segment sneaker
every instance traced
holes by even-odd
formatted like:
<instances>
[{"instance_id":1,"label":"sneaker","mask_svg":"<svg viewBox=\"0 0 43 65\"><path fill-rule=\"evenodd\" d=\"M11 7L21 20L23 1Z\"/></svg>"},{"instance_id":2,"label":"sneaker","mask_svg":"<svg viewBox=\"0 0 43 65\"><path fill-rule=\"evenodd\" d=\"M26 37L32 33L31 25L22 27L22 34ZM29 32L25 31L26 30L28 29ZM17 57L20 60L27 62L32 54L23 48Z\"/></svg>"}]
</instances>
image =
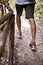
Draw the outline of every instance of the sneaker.
<instances>
[{"instance_id":1,"label":"sneaker","mask_svg":"<svg viewBox=\"0 0 43 65\"><path fill-rule=\"evenodd\" d=\"M20 33L18 33L16 37L19 39L22 39L22 34Z\"/></svg>"},{"instance_id":2,"label":"sneaker","mask_svg":"<svg viewBox=\"0 0 43 65\"><path fill-rule=\"evenodd\" d=\"M29 45L32 51L36 51L36 43L35 42L31 42Z\"/></svg>"}]
</instances>

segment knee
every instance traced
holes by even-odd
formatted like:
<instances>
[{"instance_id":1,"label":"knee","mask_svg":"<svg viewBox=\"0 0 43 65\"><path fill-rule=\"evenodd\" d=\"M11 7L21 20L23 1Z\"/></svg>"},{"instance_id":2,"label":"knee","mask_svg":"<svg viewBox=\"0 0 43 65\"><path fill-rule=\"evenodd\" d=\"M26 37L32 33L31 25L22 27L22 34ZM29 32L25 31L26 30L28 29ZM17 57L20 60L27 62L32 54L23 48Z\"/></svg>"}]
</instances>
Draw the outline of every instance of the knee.
<instances>
[{"instance_id":1,"label":"knee","mask_svg":"<svg viewBox=\"0 0 43 65\"><path fill-rule=\"evenodd\" d=\"M33 18L29 18L29 21L31 25L36 26L35 20Z\"/></svg>"},{"instance_id":2,"label":"knee","mask_svg":"<svg viewBox=\"0 0 43 65\"><path fill-rule=\"evenodd\" d=\"M17 15L16 14L16 18L19 19L21 17Z\"/></svg>"}]
</instances>

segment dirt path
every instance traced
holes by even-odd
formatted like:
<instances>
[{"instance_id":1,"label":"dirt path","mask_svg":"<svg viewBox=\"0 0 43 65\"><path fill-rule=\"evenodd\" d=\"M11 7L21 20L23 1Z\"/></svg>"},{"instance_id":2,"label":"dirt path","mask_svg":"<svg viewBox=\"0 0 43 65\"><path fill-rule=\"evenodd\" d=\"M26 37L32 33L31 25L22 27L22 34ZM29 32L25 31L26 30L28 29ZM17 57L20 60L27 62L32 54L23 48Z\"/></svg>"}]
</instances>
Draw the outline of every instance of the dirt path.
<instances>
[{"instance_id":1,"label":"dirt path","mask_svg":"<svg viewBox=\"0 0 43 65\"><path fill-rule=\"evenodd\" d=\"M31 34L30 25L28 24L28 20L26 20L22 18L22 39L20 40L16 38L16 36L15 34L15 39L16 51L15 50L16 54L15 53L16 60L16 64L19 65L43 65L43 27L41 27L39 22L35 24L37 24L37 32L36 37L37 51L35 52L31 51L31 48L30 50L29 44L31 40ZM17 35L17 26L16 28L16 33Z\"/></svg>"}]
</instances>

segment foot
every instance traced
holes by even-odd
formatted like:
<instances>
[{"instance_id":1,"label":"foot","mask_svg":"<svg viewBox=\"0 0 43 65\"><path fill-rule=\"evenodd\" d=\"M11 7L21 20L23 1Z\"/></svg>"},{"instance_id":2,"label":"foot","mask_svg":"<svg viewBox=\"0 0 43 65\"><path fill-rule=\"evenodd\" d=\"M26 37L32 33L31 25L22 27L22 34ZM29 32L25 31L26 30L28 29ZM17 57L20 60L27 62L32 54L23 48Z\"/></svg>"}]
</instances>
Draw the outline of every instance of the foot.
<instances>
[{"instance_id":1,"label":"foot","mask_svg":"<svg viewBox=\"0 0 43 65\"><path fill-rule=\"evenodd\" d=\"M36 43L35 42L31 42L29 45L32 51L36 51Z\"/></svg>"},{"instance_id":2,"label":"foot","mask_svg":"<svg viewBox=\"0 0 43 65\"><path fill-rule=\"evenodd\" d=\"M20 33L18 33L16 37L19 39L22 39L22 34Z\"/></svg>"}]
</instances>

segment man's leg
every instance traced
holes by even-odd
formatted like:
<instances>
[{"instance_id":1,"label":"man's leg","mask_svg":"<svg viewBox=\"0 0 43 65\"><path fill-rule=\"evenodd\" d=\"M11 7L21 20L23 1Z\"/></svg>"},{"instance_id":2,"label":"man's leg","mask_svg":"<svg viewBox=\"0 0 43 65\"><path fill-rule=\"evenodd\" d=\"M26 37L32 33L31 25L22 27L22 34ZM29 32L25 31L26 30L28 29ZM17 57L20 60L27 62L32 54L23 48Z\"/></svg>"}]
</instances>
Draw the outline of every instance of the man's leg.
<instances>
[{"instance_id":1,"label":"man's leg","mask_svg":"<svg viewBox=\"0 0 43 65\"><path fill-rule=\"evenodd\" d=\"M31 42L29 45L33 51L34 50L36 49L36 45L35 41L36 37L36 24L34 20L34 5L36 4L28 4L25 9L26 11L26 18L29 19L30 24L31 28L31 33L32 37Z\"/></svg>"},{"instance_id":2,"label":"man's leg","mask_svg":"<svg viewBox=\"0 0 43 65\"><path fill-rule=\"evenodd\" d=\"M32 42L35 42L36 36L36 24L33 18L30 18L29 20L31 28L32 40Z\"/></svg>"},{"instance_id":3,"label":"man's leg","mask_svg":"<svg viewBox=\"0 0 43 65\"><path fill-rule=\"evenodd\" d=\"M33 18L29 18L30 26L31 26L31 30L32 40L30 44L29 44L32 50L35 51L36 51L36 41L35 43L36 37L36 24Z\"/></svg>"},{"instance_id":4,"label":"man's leg","mask_svg":"<svg viewBox=\"0 0 43 65\"><path fill-rule=\"evenodd\" d=\"M17 36L18 39L21 39L22 38L21 29L21 21L20 16L17 15L16 17L16 21L18 29L18 33L19 32Z\"/></svg>"},{"instance_id":5,"label":"man's leg","mask_svg":"<svg viewBox=\"0 0 43 65\"><path fill-rule=\"evenodd\" d=\"M17 15L16 17L16 21L19 33L21 33L21 21L20 16Z\"/></svg>"},{"instance_id":6,"label":"man's leg","mask_svg":"<svg viewBox=\"0 0 43 65\"><path fill-rule=\"evenodd\" d=\"M18 39L21 39L22 38L21 29L21 18L20 18L22 14L23 9L21 5L17 5L16 3L16 9L17 13L16 17L16 21L18 29L18 33L19 32L17 36Z\"/></svg>"}]
</instances>

